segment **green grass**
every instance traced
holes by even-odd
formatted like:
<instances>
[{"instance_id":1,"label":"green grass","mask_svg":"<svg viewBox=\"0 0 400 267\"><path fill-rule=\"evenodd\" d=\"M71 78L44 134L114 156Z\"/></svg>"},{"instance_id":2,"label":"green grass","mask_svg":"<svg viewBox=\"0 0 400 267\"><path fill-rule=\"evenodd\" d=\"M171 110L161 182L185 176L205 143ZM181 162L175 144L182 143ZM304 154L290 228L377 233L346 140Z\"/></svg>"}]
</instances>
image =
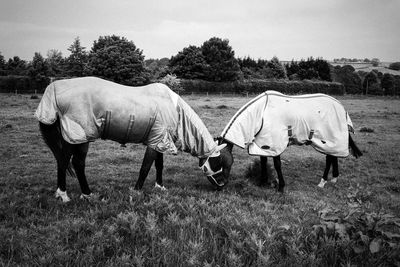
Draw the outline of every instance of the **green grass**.
<instances>
[{"instance_id":1,"label":"green grass","mask_svg":"<svg viewBox=\"0 0 400 267\"><path fill-rule=\"evenodd\" d=\"M284 195L266 187L259 187L254 179L246 177L246 173L255 160L238 147L234 149L235 163L232 170L232 179L223 191L214 191L197 166L198 160L186 154L164 156L164 184L168 189L167 193L154 189L155 171L151 171L141 192L133 190L145 150L142 145L128 145L126 149L113 142L100 140L91 144L87 161L88 182L99 197L90 202L79 200L80 190L76 178L67 177L68 192L73 201L64 205L55 199L56 179L55 160L41 138L33 113L40 99L30 99L30 96L0 94L0 265L9 266L21 265L38 266L48 265L91 266L95 265L134 266L342 266L394 266L400 264L400 184L398 180L400 172L399 156L400 142L400 99L344 96L339 98L349 112L356 129L355 140L365 155L359 159L349 158L339 160L340 178L337 184L329 184L323 189L317 188L325 163L325 157L308 147L289 147L282 156L283 170L287 187ZM196 110L214 136L218 135L231 117L248 99L243 97L203 96L184 96L185 100ZM374 131L360 131L363 127Z\"/></svg>"}]
</instances>

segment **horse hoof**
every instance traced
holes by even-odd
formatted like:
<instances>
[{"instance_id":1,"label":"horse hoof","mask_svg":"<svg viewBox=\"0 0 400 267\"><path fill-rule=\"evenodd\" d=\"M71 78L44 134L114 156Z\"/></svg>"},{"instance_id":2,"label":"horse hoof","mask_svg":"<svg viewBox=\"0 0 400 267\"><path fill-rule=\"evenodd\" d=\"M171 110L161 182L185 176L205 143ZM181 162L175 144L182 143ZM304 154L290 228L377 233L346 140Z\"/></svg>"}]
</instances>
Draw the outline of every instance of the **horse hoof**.
<instances>
[{"instance_id":1,"label":"horse hoof","mask_svg":"<svg viewBox=\"0 0 400 267\"><path fill-rule=\"evenodd\" d=\"M337 177L333 178L332 178L330 182L335 184L336 182L337 184L337 179L338 181Z\"/></svg>"},{"instance_id":2,"label":"horse hoof","mask_svg":"<svg viewBox=\"0 0 400 267\"><path fill-rule=\"evenodd\" d=\"M318 187L323 188L324 188L324 187L327 182L327 181L322 178L321 179L321 180L319 184L318 183Z\"/></svg>"},{"instance_id":3,"label":"horse hoof","mask_svg":"<svg viewBox=\"0 0 400 267\"><path fill-rule=\"evenodd\" d=\"M55 197L58 199L59 198L61 199L63 203L66 203L72 200L68 197L68 196L66 191L62 191L58 188L55 193Z\"/></svg>"},{"instance_id":4,"label":"horse hoof","mask_svg":"<svg viewBox=\"0 0 400 267\"><path fill-rule=\"evenodd\" d=\"M283 194L284 192L284 188L282 187L280 187L276 190L280 193Z\"/></svg>"},{"instance_id":5,"label":"horse hoof","mask_svg":"<svg viewBox=\"0 0 400 267\"><path fill-rule=\"evenodd\" d=\"M155 183L155 187L156 189L160 189L162 191L167 191L167 189L162 185L157 184L159 183Z\"/></svg>"}]
</instances>

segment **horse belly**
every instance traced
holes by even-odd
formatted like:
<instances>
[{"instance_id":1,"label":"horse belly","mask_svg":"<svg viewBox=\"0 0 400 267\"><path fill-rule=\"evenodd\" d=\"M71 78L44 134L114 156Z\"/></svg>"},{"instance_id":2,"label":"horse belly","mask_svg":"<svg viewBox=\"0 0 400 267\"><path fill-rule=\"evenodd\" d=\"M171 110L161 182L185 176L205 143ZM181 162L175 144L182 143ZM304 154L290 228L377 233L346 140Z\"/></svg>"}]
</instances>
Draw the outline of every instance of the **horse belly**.
<instances>
[{"instance_id":1,"label":"horse belly","mask_svg":"<svg viewBox=\"0 0 400 267\"><path fill-rule=\"evenodd\" d=\"M107 139L112 140L118 142L122 144L129 143L144 143L155 121L157 114L155 110L151 109L146 109L139 112L132 112L132 110L123 112L117 111L106 110L104 115L102 116L101 137L103 139Z\"/></svg>"}]
</instances>

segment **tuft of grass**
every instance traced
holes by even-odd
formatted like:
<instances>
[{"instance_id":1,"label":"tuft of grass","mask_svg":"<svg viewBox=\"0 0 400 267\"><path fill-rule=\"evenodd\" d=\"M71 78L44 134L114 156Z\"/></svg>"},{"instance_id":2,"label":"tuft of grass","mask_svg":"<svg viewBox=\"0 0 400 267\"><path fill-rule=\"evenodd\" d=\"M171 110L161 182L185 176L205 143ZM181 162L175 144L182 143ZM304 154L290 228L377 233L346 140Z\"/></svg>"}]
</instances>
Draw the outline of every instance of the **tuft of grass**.
<instances>
[{"instance_id":1,"label":"tuft of grass","mask_svg":"<svg viewBox=\"0 0 400 267\"><path fill-rule=\"evenodd\" d=\"M360 127L360 132L365 132L370 133L374 132L374 129L367 127L362 127L361 129Z\"/></svg>"},{"instance_id":2,"label":"tuft of grass","mask_svg":"<svg viewBox=\"0 0 400 267\"><path fill-rule=\"evenodd\" d=\"M225 105L219 105L218 104L217 109L228 109L229 107Z\"/></svg>"}]
</instances>

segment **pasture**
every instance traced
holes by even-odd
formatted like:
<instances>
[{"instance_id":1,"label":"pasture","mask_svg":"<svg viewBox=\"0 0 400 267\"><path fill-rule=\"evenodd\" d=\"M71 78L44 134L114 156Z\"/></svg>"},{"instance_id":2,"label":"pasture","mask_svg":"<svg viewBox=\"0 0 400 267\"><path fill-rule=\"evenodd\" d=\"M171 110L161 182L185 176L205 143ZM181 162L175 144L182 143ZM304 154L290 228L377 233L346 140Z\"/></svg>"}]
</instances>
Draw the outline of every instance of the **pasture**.
<instances>
[{"instance_id":1,"label":"pasture","mask_svg":"<svg viewBox=\"0 0 400 267\"><path fill-rule=\"evenodd\" d=\"M327 184L324 189L317 187L325 165L325 156L308 147L289 147L282 156L282 168L286 183L285 193L281 194L270 188L257 186L256 179L246 176L255 159L236 146L233 151L235 161L230 182L222 191L215 191L198 168L198 160L185 153L164 156L164 185L168 188L166 192L154 189L155 171L151 170L142 191L133 190L145 150L145 146L129 144L123 149L116 142L98 140L90 145L86 168L89 185L98 196L90 202L79 199L80 191L76 178L67 177L67 191L73 201L64 204L54 198L56 187L56 165L53 156L42 140L33 114L40 100L24 95L0 94L0 265L59 266L250 266L398 266L400 262L400 123L400 100L396 98L345 96L338 97L349 113L356 130L355 141L365 155L359 159L352 158L339 159L339 180L337 184ZM218 135L235 112L251 98L220 96L194 96L183 96L199 115L214 136Z\"/></svg>"}]
</instances>

